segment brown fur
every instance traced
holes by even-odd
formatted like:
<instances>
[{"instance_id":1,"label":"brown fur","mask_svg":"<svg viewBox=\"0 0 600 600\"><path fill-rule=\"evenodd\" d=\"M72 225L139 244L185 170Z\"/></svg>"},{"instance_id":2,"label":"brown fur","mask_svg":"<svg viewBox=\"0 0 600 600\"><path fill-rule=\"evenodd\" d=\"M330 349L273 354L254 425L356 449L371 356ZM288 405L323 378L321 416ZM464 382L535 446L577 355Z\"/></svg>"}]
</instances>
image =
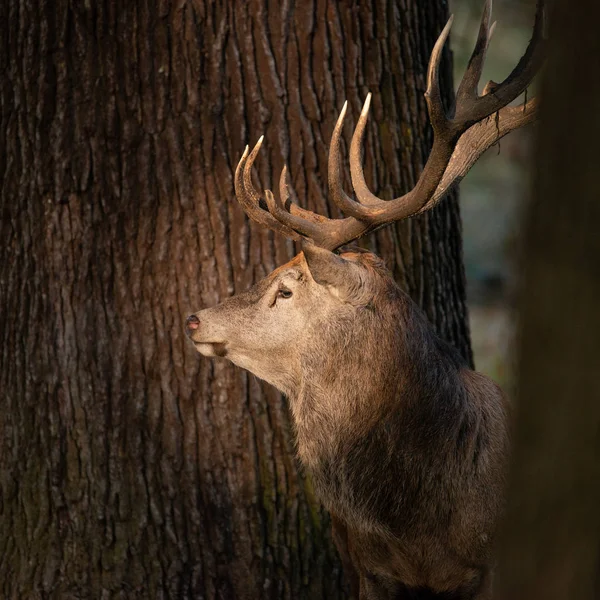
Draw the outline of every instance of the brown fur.
<instances>
[{"instance_id":1,"label":"brown fur","mask_svg":"<svg viewBox=\"0 0 600 600\"><path fill-rule=\"evenodd\" d=\"M400 290L378 257L368 253L343 253L343 260L323 249L308 249L247 292L197 314L201 326L190 335L201 353L214 357L216 345L230 359L277 386L288 396L297 436L298 455L312 475L318 495L334 516L334 536L347 570L351 563L357 572L350 577L360 588L360 598L406 598L483 599L489 596L493 536L501 505L507 446L506 406L499 388L487 378L468 369L461 357L437 336L417 306ZM281 286L293 293L288 300L276 295Z\"/></svg>"}]
</instances>

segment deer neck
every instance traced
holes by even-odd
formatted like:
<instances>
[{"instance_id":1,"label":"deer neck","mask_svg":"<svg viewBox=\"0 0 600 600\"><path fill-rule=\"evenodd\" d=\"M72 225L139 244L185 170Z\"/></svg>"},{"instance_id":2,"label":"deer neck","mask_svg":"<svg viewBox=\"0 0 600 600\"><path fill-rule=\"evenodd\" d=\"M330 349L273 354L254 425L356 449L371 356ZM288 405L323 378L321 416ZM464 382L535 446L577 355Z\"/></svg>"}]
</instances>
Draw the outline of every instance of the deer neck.
<instances>
[{"instance_id":1,"label":"deer neck","mask_svg":"<svg viewBox=\"0 0 600 600\"><path fill-rule=\"evenodd\" d=\"M402 378L401 371L392 370L382 375L376 365L369 366L362 359L354 363L342 363L335 374L326 369L320 373L313 372L310 377L304 378L298 389L288 397L297 437L298 456L307 467L315 468L324 461L329 463L339 453L346 453L356 438L366 434L384 415L396 401Z\"/></svg>"}]
</instances>

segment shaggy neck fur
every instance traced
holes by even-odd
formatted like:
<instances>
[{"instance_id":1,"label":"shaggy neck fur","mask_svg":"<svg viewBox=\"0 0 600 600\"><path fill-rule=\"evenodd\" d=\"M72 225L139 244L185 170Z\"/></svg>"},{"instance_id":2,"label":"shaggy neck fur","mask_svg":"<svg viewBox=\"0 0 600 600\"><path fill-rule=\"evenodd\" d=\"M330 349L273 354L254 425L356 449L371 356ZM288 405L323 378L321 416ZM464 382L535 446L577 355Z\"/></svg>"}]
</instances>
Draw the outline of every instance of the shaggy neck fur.
<instances>
[{"instance_id":1,"label":"shaggy neck fur","mask_svg":"<svg viewBox=\"0 0 600 600\"><path fill-rule=\"evenodd\" d=\"M299 457L312 473L318 493L328 508L344 515L346 519L377 527L381 524L378 516L387 510L392 519L399 506L385 508L389 493L382 493L380 485L392 476L399 480L420 482L434 476L437 466L426 463L440 452L452 452L452 445L459 442L461 423L471 414L460 374L467 366L456 352L434 334L418 307L388 277L379 279L384 288L357 310L349 310L334 322L316 324L323 341L301 359L303 376L289 398L296 429ZM426 445L429 437L449 441L451 448L432 449ZM406 490L406 502L419 490ZM418 477L408 476L408 470L419 470ZM326 349L337 348L334 356ZM371 472L365 473L363 465L368 465ZM393 479L384 485L394 485ZM478 415L471 415L474 423Z\"/></svg>"}]
</instances>

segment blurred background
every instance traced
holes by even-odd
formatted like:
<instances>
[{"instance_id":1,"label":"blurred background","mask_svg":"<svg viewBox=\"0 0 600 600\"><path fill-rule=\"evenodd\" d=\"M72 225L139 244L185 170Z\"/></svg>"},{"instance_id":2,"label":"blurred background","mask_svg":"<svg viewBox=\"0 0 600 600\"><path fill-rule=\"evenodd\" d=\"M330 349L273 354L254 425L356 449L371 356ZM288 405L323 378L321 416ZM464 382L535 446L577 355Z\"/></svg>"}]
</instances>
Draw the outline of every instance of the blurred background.
<instances>
[{"instance_id":1,"label":"blurred background","mask_svg":"<svg viewBox=\"0 0 600 600\"><path fill-rule=\"evenodd\" d=\"M536 125L511 133L488 151L475 165L459 187L463 226L463 238L472 342L477 369L491 376L508 394L512 391L514 370L512 362L515 325L513 302L517 274L520 222L529 195L528 156L531 148ZM494 0L493 19L498 22L489 48L480 89L490 80L502 81L522 56L528 44L535 12L535 3L527 0ZM482 3L478 0L450 0L450 11L455 17L452 32L455 86L460 81L474 44L481 17ZM529 89L529 97L533 97L536 91Z\"/></svg>"}]
</instances>

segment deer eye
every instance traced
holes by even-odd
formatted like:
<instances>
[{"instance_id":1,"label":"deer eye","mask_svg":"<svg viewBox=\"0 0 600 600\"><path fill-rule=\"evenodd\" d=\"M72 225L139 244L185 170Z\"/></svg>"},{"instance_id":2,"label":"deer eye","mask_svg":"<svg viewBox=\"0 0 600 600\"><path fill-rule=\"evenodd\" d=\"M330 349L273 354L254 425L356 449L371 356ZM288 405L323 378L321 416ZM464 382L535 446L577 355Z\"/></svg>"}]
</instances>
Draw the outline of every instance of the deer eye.
<instances>
[{"instance_id":1,"label":"deer eye","mask_svg":"<svg viewBox=\"0 0 600 600\"><path fill-rule=\"evenodd\" d=\"M288 289L284 288L282 288L278 290L277 297L287 299L291 297L292 295L292 291Z\"/></svg>"}]
</instances>

